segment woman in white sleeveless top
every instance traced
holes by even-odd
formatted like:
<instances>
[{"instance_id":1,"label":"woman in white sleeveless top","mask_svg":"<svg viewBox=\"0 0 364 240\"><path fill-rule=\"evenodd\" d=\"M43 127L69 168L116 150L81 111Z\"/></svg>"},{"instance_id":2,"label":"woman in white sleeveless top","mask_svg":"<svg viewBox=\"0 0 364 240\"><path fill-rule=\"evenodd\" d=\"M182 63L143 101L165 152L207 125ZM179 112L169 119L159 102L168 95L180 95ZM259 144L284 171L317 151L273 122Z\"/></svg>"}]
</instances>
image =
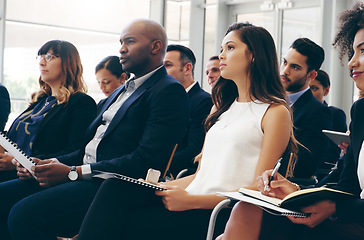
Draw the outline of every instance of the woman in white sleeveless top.
<instances>
[{"instance_id":1,"label":"woman in white sleeveless top","mask_svg":"<svg viewBox=\"0 0 364 240\"><path fill-rule=\"evenodd\" d=\"M297 147L292 132L292 119L290 111L285 99L285 93L280 80L275 46L271 35L263 28L246 23L235 23L229 27L221 46L220 62L221 76L212 93L214 106L206 121L206 128L207 132L199 168L195 174L181 179L161 184L168 191L149 191L141 187L116 180L106 180L102 185L90 208L82 225L78 239L205 239L209 218L212 210L223 198L216 195L216 191L235 191L242 187L257 189L256 178L266 170L272 168L280 157L285 153L295 153ZM221 234L229 214L225 214L220 225L218 220L216 234Z\"/></svg>"}]
</instances>

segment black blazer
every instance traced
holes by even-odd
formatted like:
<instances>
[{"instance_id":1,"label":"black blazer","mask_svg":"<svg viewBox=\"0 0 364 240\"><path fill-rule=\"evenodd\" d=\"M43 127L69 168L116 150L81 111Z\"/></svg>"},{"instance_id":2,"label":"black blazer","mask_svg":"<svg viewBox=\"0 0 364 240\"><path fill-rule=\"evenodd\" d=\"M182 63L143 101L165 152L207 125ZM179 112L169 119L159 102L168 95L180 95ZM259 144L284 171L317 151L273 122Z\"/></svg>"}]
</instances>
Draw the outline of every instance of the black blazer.
<instances>
[{"instance_id":1,"label":"black blazer","mask_svg":"<svg viewBox=\"0 0 364 240\"><path fill-rule=\"evenodd\" d=\"M8 119L8 116L10 112L10 101L9 94L5 86L0 83L0 131L3 131L5 126Z\"/></svg>"},{"instance_id":2,"label":"black blazer","mask_svg":"<svg viewBox=\"0 0 364 240\"><path fill-rule=\"evenodd\" d=\"M351 109L350 137L351 142L347 150L346 158L344 161L344 167L338 183L336 187L338 189L353 193L359 197L361 192L357 174L358 160L364 138L364 126L363 122L364 116L364 99L360 99L354 103ZM338 202L336 208L337 212L336 213L339 219L346 221L357 222L364 222L364 200L358 199L354 199L348 201Z\"/></svg>"},{"instance_id":3,"label":"black blazer","mask_svg":"<svg viewBox=\"0 0 364 240\"><path fill-rule=\"evenodd\" d=\"M332 128L327 130L330 130L342 132L347 132L346 116L345 112L339 108L333 106L329 106L330 111L332 116ZM328 162L334 164L339 160L340 156L341 150L335 143L330 140L329 143L329 147L328 151L325 155L324 157L324 162L323 162L321 163L319 167L325 169L333 167L332 165L328 165L323 163ZM326 102L323 103L327 106Z\"/></svg>"},{"instance_id":4,"label":"black blazer","mask_svg":"<svg viewBox=\"0 0 364 240\"><path fill-rule=\"evenodd\" d=\"M79 92L71 95L68 102L54 106L47 114L42 121L40 125L33 143L32 150L32 156L45 159L69 153L74 151L80 147L86 130L96 115L96 103L91 97L83 93ZM28 107L23 113L29 111L35 107L40 100ZM14 127L17 127L12 125L9 131ZM11 140L17 142L16 138ZM46 95L41 98L47 97Z\"/></svg>"},{"instance_id":5,"label":"black blazer","mask_svg":"<svg viewBox=\"0 0 364 240\"><path fill-rule=\"evenodd\" d=\"M179 145L173 158L170 168L170 172L175 176L183 169L189 168L190 169L196 169L197 167L193 162L194 157L200 153L203 146L205 136L204 123L207 117L211 110L213 104L210 94L201 89L198 83L197 83L189 90L188 95L190 106L190 121L186 132L183 139Z\"/></svg>"},{"instance_id":6,"label":"black blazer","mask_svg":"<svg viewBox=\"0 0 364 240\"><path fill-rule=\"evenodd\" d=\"M294 172L294 177L299 178L308 178L315 174L317 168L324 155L327 153L329 140L322 132L323 129L331 129L332 122L331 113L328 107L323 104L313 96L311 91L309 89L292 105L293 113L294 135L299 142L304 145L307 149L299 146L298 157Z\"/></svg>"},{"instance_id":7,"label":"black blazer","mask_svg":"<svg viewBox=\"0 0 364 240\"><path fill-rule=\"evenodd\" d=\"M99 114L103 108L103 107L106 102L108 98L103 98L105 99L100 100L97 105L97 115L99 115Z\"/></svg>"},{"instance_id":8,"label":"black blazer","mask_svg":"<svg viewBox=\"0 0 364 240\"><path fill-rule=\"evenodd\" d=\"M140 86L134 92L124 103L117 112L110 123L97 148L97 162L90 165L92 170L98 170L116 172L133 177L140 177L145 178L147 170L151 168L163 171L165 168L174 147L182 138L188 123L188 118L189 108L187 95L185 90L179 82L167 74L164 66L158 70ZM100 113L88 129L85 135L82 148L72 154L56 157L61 161L72 165L76 163L82 164L86 145L93 138L98 127L102 122L102 114L117 98L122 91L124 91L124 85L113 92L109 97Z\"/></svg>"}]
</instances>

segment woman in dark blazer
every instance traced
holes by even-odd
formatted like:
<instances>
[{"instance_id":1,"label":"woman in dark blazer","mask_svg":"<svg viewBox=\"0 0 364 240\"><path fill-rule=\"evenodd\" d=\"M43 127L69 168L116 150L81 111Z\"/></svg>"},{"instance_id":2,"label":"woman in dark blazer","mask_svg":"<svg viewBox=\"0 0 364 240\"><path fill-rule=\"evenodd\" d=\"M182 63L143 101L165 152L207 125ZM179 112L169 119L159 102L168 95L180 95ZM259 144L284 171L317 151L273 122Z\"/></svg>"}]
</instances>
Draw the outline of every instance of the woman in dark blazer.
<instances>
[{"instance_id":1,"label":"woman in dark blazer","mask_svg":"<svg viewBox=\"0 0 364 240\"><path fill-rule=\"evenodd\" d=\"M14 142L29 156L41 158L50 158L69 153L79 148L85 132L88 126L96 115L96 105L93 99L86 94L86 86L83 80L82 75L83 70L79 54L75 46L68 42L57 40L52 40L43 45L38 52L40 75L39 81L40 89L32 94L30 105L25 111L16 118L8 132L8 138ZM0 154L0 182L16 178L15 165L11 164L12 157L9 153Z\"/></svg>"}]
</instances>

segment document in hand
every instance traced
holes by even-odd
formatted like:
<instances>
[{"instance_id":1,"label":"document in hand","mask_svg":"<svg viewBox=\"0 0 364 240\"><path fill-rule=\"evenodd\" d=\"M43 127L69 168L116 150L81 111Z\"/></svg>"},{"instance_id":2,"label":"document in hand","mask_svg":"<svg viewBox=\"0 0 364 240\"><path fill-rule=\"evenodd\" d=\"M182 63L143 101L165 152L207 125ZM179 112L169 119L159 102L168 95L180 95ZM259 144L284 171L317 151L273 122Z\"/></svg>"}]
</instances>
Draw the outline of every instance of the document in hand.
<instances>
[{"instance_id":1,"label":"document in hand","mask_svg":"<svg viewBox=\"0 0 364 240\"><path fill-rule=\"evenodd\" d=\"M322 130L323 133L332 141L337 145L338 145L344 142L350 144L350 140L349 133L338 132L336 131L326 130Z\"/></svg>"},{"instance_id":2,"label":"document in hand","mask_svg":"<svg viewBox=\"0 0 364 240\"><path fill-rule=\"evenodd\" d=\"M34 173L31 169L33 165L34 166L36 165L34 161L28 156L19 148L16 145L16 144L6 137L4 133L0 133L0 145L10 153L23 167L25 167L34 177Z\"/></svg>"}]
</instances>

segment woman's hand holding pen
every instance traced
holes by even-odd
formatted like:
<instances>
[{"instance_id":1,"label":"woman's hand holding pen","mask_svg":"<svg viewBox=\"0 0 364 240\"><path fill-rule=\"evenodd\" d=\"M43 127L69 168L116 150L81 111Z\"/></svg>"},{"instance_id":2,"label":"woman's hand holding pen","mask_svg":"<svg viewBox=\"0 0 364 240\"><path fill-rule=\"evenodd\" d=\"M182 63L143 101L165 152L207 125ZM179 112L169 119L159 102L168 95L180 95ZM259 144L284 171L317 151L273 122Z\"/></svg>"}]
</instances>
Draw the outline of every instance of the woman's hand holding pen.
<instances>
[{"instance_id":1,"label":"woman's hand holding pen","mask_svg":"<svg viewBox=\"0 0 364 240\"><path fill-rule=\"evenodd\" d=\"M257 178L258 188L258 189L262 194L282 199L289 194L295 191L297 191L297 189L296 185L295 185L278 173L275 174L273 179L270 183L268 188L264 187L268 185L270 176L272 175L272 170L268 170L264 172L263 173L263 174Z\"/></svg>"}]
</instances>

